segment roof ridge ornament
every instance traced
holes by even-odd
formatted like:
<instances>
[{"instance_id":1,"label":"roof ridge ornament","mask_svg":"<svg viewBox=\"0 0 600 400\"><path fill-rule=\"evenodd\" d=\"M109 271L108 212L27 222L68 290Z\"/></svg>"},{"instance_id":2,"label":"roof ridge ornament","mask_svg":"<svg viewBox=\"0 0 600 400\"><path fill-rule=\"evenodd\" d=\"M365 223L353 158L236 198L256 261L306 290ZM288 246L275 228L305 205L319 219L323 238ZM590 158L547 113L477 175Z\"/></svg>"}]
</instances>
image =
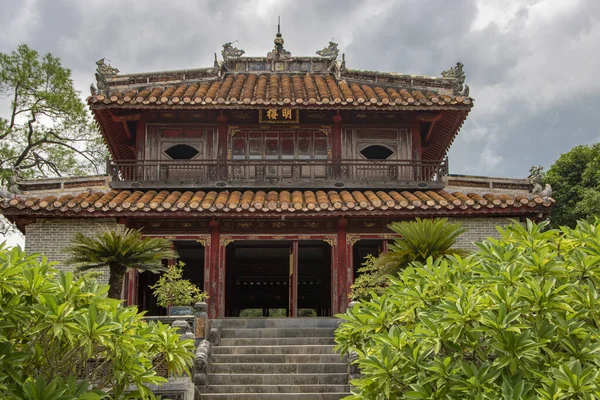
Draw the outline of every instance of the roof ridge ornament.
<instances>
[{"instance_id":1,"label":"roof ridge ornament","mask_svg":"<svg viewBox=\"0 0 600 400\"><path fill-rule=\"evenodd\" d=\"M442 71L441 75L445 78L456 79L457 83L455 87L455 92L456 92L464 96L469 96L469 89L468 85L463 85L465 81L466 77L463 69L464 65L460 60L455 67L452 67L447 70Z\"/></svg>"},{"instance_id":2,"label":"roof ridge ornament","mask_svg":"<svg viewBox=\"0 0 600 400\"><path fill-rule=\"evenodd\" d=\"M280 16L278 22L278 31L274 40L275 47L274 47L273 51L267 54L267 59L286 60L291 59L291 52L284 49L284 40L280 31Z\"/></svg>"},{"instance_id":3,"label":"roof ridge ornament","mask_svg":"<svg viewBox=\"0 0 600 400\"><path fill-rule=\"evenodd\" d=\"M236 59L241 57L245 52L243 49L240 49L233 46L233 43L239 42L236 40L234 41L223 44L221 53L224 60Z\"/></svg>"},{"instance_id":4,"label":"roof ridge ornament","mask_svg":"<svg viewBox=\"0 0 600 400\"><path fill-rule=\"evenodd\" d=\"M111 62L105 58L101 58L101 59L95 62L97 66L95 75L97 81L98 89L94 88L92 83L90 90L93 96L97 90L103 90L105 86L107 76L108 77L115 77L119 72L118 68L113 67L109 64L106 63L106 61Z\"/></svg>"},{"instance_id":5,"label":"roof ridge ornament","mask_svg":"<svg viewBox=\"0 0 600 400\"><path fill-rule=\"evenodd\" d=\"M325 57L329 58L330 57L337 58L337 57L339 53L338 43L333 42L333 37L330 42L329 40L329 45L320 50L316 51L316 54L320 56L321 57Z\"/></svg>"}]
</instances>

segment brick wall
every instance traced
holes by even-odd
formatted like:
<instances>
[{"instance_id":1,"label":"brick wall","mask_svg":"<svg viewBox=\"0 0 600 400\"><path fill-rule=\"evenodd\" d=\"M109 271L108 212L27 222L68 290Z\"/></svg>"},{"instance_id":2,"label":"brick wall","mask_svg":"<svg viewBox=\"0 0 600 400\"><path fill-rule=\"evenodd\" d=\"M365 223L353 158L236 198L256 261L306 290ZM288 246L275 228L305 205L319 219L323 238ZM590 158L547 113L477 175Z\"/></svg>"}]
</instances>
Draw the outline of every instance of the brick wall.
<instances>
[{"instance_id":1,"label":"brick wall","mask_svg":"<svg viewBox=\"0 0 600 400\"><path fill-rule=\"evenodd\" d=\"M116 219L44 219L38 218L35 223L26 226L25 237L25 250L29 253L40 253L44 255L51 261L59 263L55 267L64 270L71 270L73 268L62 263L67 257L64 250L70 244L76 232L81 232L87 236L91 236L107 228L111 229L117 226ZM103 275L97 279L101 283L108 283L108 274L106 269Z\"/></svg>"},{"instance_id":2,"label":"brick wall","mask_svg":"<svg viewBox=\"0 0 600 400\"><path fill-rule=\"evenodd\" d=\"M490 237L498 238L499 234L496 228L498 226L503 228L510 224L512 219L516 218L498 217L495 218L449 218L449 222L458 222L468 230L457 239L456 247L457 247L469 250L476 250L477 248L474 244L474 242L478 242Z\"/></svg>"}]
</instances>

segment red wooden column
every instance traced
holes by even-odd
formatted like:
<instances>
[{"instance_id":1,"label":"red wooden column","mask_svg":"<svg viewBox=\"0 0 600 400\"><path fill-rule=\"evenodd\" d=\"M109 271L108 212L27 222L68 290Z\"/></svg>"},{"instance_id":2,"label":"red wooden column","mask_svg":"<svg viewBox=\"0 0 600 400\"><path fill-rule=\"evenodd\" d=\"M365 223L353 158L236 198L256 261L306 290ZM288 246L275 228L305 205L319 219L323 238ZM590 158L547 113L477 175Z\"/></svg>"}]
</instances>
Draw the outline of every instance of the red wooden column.
<instances>
[{"instance_id":1,"label":"red wooden column","mask_svg":"<svg viewBox=\"0 0 600 400\"><path fill-rule=\"evenodd\" d=\"M350 289L348 285L347 274L348 276L347 253L347 221L345 217L341 217L338 221L337 243L338 259L337 265L334 266L337 270L335 275L337 278L335 283L337 287L337 298L335 299L337 304L332 304L333 313L340 313L345 311L348 301L348 294Z\"/></svg>"},{"instance_id":2,"label":"red wooden column","mask_svg":"<svg viewBox=\"0 0 600 400\"><path fill-rule=\"evenodd\" d=\"M418 118L414 118L412 126L412 155L413 159L417 160L421 160L422 149L420 127L420 122Z\"/></svg>"},{"instance_id":3,"label":"red wooden column","mask_svg":"<svg viewBox=\"0 0 600 400\"><path fill-rule=\"evenodd\" d=\"M127 306L136 305L138 299L137 295L138 291L138 278L139 272L135 269L131 269L128 273L127 285L126 290L126 294Z\"/></svg>"},{"instance_id":4,"label":"red wooden column","mask_svg":"<svg viewBox=\"0 0 600 400\"><path fill-rule=\"evenodd\" d=\"M227 159L228 149L227 119L224 115L217 116L218 128L217 151L217 180L224 181L228 180L228 173L226 163Z\"/></svg>"},{"instance_id":5,"label":"red wooden column","mask_svg":"<svg viewBox=\"0 0 600 400\"><path fill-rule=\"evenodd\" d=\"M136 157L139 161L145 159L145 151L146 129L146 116L144 112L141 117L137 122L136 133L136 144L135 142L136 150Z\"/></svg>"},{"instance_id":6,"label":"red wooden column","mask_svg":"<svg viewBox=\"0 0 600 400\"><path fill-rule=\"evenodd\" d=\"M293 317L297 317L298 291L298 240L293 240L290 247L289 274L289 316Z\"/></svg>"},{"instance_id":7,"label":"red wooden column","mask_svg":"<svg viewBox=\"0 0 600 400\"><path fill-rule=\"evenodd\" d=\"M338 114L333 117L332 134L331 142L332 150L332 159L338 161L342 158L342 139L341 135L342 125L342 117Z\"/></svg>"},{"instance_id":8,"label":"red wooden column","mask_svg":"<svg viewBox=\"0 0 600 400\"><path fill-rule=\"evenodd\" d=\"M220 258L219 256L221 247L220 242L219 220L214 219L209 222L210 234L210 244L205 251L209 251L208 266L205 265L205 269L204 290L209 294L208 305L209 305L208 312L209 318L215 318L219 317L219 301L220 289L219 280Z\"/></svg>"},{"instance_id":9,"label":"red wooden column","mask_svg":"<svg viewBox=\"0 0 600 400\"><path fill-rule=\"evenodd\" d=\"M226 116L221 115L217 117L218 128L217 151L217 158L220 160L225 160L227 157L227 120Z\"/></svg>"},{"instance_id":10,"label":"red wooden column","mask_svg":"<svg viewBox=\"0 0 600 400\"><path fill-rule=\"evenodd\" d=\"M421 134L420 129L421 123L417 117L413 117L412 130L412 160L421 160L422 152ZM417 180L421 180L423 178L422 175L424 173L423 168L415 167L413 171L413 179Z\"/></svg>"}]
</instances>

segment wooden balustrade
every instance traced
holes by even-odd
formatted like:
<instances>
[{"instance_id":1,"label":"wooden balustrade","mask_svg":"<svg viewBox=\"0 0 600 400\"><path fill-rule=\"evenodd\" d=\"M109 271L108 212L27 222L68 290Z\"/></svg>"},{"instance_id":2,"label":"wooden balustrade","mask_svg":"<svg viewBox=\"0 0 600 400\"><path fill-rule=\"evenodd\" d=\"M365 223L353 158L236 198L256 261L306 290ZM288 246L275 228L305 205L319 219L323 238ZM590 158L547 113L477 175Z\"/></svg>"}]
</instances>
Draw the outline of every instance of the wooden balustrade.
<instances>
[{"instance_id":1,"label":"wooden balustrade","mask_svg":"<svg viewBox=\"0 0 600 400\"><path fill-rule=\"evenodd\" d=\"M145 160L108 160L107 165L107 172L112 178L112 186L120 188L223 188L231 187L267 188L437 188L443 186L443 179L448 173L447 160L428 161L416 160L393 160L379 161L357 160L231 160L221 161L213 160L167 161Z\"/></svg>"}]
</instances>

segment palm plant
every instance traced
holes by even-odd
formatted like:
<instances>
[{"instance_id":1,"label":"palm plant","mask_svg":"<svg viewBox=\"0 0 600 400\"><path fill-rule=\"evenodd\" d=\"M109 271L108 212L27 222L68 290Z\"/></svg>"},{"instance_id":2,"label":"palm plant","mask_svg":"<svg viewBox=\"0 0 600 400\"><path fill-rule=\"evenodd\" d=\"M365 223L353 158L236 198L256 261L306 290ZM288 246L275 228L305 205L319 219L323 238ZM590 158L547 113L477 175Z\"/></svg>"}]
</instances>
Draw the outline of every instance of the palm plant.
<instances>
[{"instance_id":1,"label":"palm plant","mask_svg":"<svg viewBox=\"0 0 600 400\"><path fill-rule=\"evenodd\" d=\"M161 260L178 257L172 248L172 242L167 239L146 237L142 236L140 230L130 229L120 226L115 230L104 230L93 237L87 237L81 233L77 233L71 246L66 249L70 256L67 262L75 264L78 270L86 270L105 267L109 267L109 289L108 296L117 299L121 298L124 276L129 268L134 268L144 271L158 272L165 270Z\"/></svg>"},{"instance_id":2,"label":"palm plant","mask_svg":"<svg viewBox=\"0 0 600 400\"><path fill-rule=\"evenodd\" d=\"M392 222L388 227L402 237L389 246L389 251L377 257L369 257L358 271L360 274L352 286L351 299L356 300L365 300L371 298L371 293L381 294L387 284L387 275L395 275L403 268L412 262L424 262L430 257L435 259L450 255L463 255L467 253L464 249L453 248L459 235L467 231L458 223L450 223L447 218L425 219L417 218L413 221Z\"/></svg>"},{"instance_id":3,"label":"palm plant","mask_svg":"<svg viewBox=\"0 0 600 400\"><path fill-rule=\"evenodd\" d=\"M379 257L376 265L380 274L395 274L410 262L424 262L430 257L436 259L448 255L465 255L465 250L452 247L460 235L467 231L458 223L449 223L447 218L425 219L417 218L413 221L394 222L387 226L401 237L388 246L389 251Z\"/></svg>"}]
</instances>

